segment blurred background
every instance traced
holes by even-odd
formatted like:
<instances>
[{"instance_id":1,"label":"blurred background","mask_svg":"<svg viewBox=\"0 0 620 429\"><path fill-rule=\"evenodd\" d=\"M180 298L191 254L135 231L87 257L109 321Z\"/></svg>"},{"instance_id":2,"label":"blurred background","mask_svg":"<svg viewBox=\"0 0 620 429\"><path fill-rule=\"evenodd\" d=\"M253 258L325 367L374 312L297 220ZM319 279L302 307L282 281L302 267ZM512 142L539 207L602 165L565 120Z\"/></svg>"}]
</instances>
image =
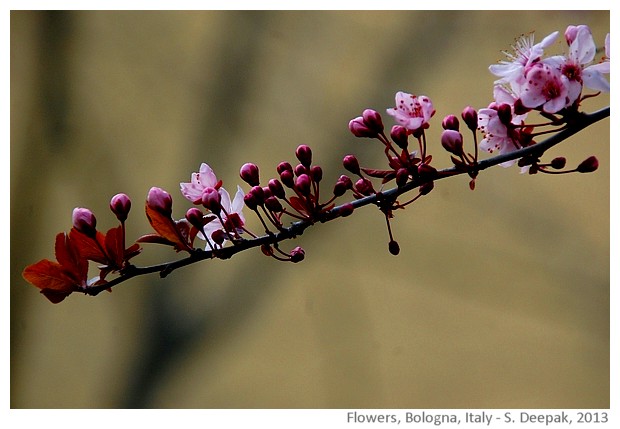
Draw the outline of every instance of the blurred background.
<instances>
[{"instance_id":1,"label":"blurred background","mask_svg":"<svg viewBox=\"0 0 620 429\"><path fill-rule=\"evenodd\" d=\"M546 157L565 156L572 167L593 154L601 160L598 172L586 175L520 175L517 168L493 168L480 176L474 193L463 176L438 182L433 193L397 214L391 225L402 250L397 258L388 254L385 222L378 210L368 207L345 219L317 226L283 247L303 246L307 257L301 264L278 263L253 249L226 261L209 261L179 270L163 280L156 275L134 279L96 298L75 294L54 306L20 277L24 266L53 256L54 235L70 229L72 208L82 206L93 210L103 231L117 224L107 205L114 194L125 191L134 202L128 224L130 240L151 231L141 207L151 185L169 190L175 202L174 217L181 217L189 205L177 189L203 161L211 165L230 191L242 183L237 170L245 161L258 163L265 183L281 160L293 161L297 145L310 144L328 189L342 172L341 157L354 152L364 166L383 167L382 149L377 142L353 138L347 122L368 106L384 113L398 90L431 96L437 112L428 134L435 167L449 167L449 158L439 145L442 117L471 105L479 109L491 102L493 77L487 70L521 34L536 30L536 41L571 24L589 24L600 47L609 29L608 11L337 12L233 11L201 12L11 11L11 408L609 408L609 120L604 120L553 149ZM147 244L135 263L146 265L179 257L167 248ZM586 101L585 110L592 111L609 104L608 95ZM249 227L260 233L260 222L248 215ZM562 52L560 42L549 53Z\"/></svg>"}]
</instances>

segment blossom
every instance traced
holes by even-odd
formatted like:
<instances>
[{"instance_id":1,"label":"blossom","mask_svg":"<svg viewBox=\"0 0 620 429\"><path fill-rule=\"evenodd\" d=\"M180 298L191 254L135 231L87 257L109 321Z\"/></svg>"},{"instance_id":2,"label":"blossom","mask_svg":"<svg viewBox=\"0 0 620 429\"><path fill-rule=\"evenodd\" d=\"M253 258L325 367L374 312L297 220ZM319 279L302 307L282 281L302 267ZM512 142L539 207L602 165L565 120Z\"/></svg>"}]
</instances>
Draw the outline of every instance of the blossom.
<instances>
[{"instance_id":1,"label":"blossom","mask_svg":"<svg viewBox=\"0 0 620 429\"><path fill-rule=\"evenodd\" d=\"M211 237L213 233L220 230L230 234L242 234L245 223L245 218L242 211L244 206L244 193L240 186L237 186L237 191L232 202L228 192L223 188L219 189L221 198L220 202L221 208L220 218L214 220L205 225L204 230L207 237ZM204 239L204 236L200 233L197 237Z\"/></svg>"},{"instance_id":2,"label":"blossom","mask_svg":"<svg viewBox=\"0 0 620 429\"><path fill-rule=\"evenodd\" d=\"M556 31L545 37L540 43L534 44L534 32L520 37L512 47L514 50L514 54L506 51L504 53L510 61L502 61L498 64L491 65L488 70L493 74L501 78L495 83L514 83L518 84L523 83L525 69L538 62L543 55L545 49L552 45L560 33Z\"/></svg>"},{"instance_id":3,"label":"blossom","mask_svg":"<svg viewBox=\"0 0 620 429\"><path fill-rule=\"evenodd\" d=\"M387 109L387 113L395 118L396 122L406 128L411 132L415 131L419 129L428 127L428 122L435 112L432 101L426 96L417 96L403 92L397 92L395 98L396 107Z\"/></svg>"},{"instance_id":4,"label":"blossom","mask_svg":"<svg viewBox=\"0 0 620 429\"><path fill-rule=\"evenodd\" d=\"M194 204L202 204L202 199L203 191L207 188L212 188L219 189L222 183L217 178L211 167L207 163L202 163L198 172L193 172L191 176L191 182L187 183L180 183L181 192L185 198L186 198Z\"/></svg>"},{"instance_id":5,"label":"blossom","mask_svg":"<svg viewBox=\"0 0 620 429\"><path fill-rule=\"evenodd\" d=\"M525 76L525 82L519 86L516 92L524 106L531 109L542 108L543 111L549 113L555 113L572 104L572 101L569 96L569 78L557 69L545 63L540 62L529 68Z\"/></svg>"},{"instance_id":6,"label":"blossom","mask_svg":"<svg viewBox=\"0 0 620 429\"><path fill-rule=\"evenodd\" d=\"M583 71L583 75L584 85L591 89L609 92L610 88L609 82L601 74L610 74L610 34L608 33L605 40L605 55L600 63L588 66Z\"/></svg>"}]
</instances>

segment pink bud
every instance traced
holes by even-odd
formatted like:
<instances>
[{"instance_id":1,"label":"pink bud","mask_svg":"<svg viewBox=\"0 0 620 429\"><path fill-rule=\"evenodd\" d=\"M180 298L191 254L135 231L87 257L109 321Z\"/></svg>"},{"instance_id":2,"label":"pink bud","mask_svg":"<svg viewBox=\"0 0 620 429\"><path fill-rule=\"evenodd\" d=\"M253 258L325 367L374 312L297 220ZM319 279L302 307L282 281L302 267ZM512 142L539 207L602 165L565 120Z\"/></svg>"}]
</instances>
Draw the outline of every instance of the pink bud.
<instances>
[{"instance_id":1,"label":"pink bud","mask_svg":"<svg viewBox=\"0 0 620 429\"><path fill-rule=\"evenodd\" d=\"M270 191L271 189L272 194L278 198L285 198L285 191L283 186L281 182L276 179L270 179L268 184Z\"/></svg>"},{"instance_id":2,"label":"pink bud","mask_svg":"<svg viewBox=\"0 0 620 429\"><path fill-rule=\"evenodd\" d=\"M381 115L376 111L372 109L365 109L362 114L363 123L371 130L377 134L383 133L384 127L382 120Z\"/></svg>"},{"instance_id":3,"label":"pink bud","mask_svg":"<svg viewBox=\"0 0 620 429\"><path fill-rule=\"evenodd\" d=\"M367 137L371 138L376 137L378 133L370 129L364 122L363 117L357 117L349 122L349 130L357 137Z\"/></svg>"},{"instance_id":4,"label":"pink bud","mask_svg":"<svg viewBox=\"0 0 620 429\"><path fill-rule=\"evenodd\" d=\"M447 129L442 132L441 139L441 143L445 150L455 155L460 156L463 152L463 138L461 134L457 131L451 129Z\"/></svg>"},{"instance_id":5,"label":"pink bud","mask_svg":"<svg viewBox=\"0 0 620 429\"><path fill-rule=\"evenodd\" d=\"M359 175L361 174L360 169L359 163L357 159L354 155L346 155L343 159L343 165L346 170L349 171L354 174Z\"/></svg>"},{"instance_id":6,"label":"pink bud","mask_svg":"<svg viewBox=\"0 0 620 429\"><path fill-rule=\"evenodd\" d=\"M195 227L200 230L203 228L203 214L201 210L195 207L192 207L187 211L185 216L188 221Z\"/></svg>"},{"instance_id":7,"label":"pink bud","mask_svg":"<svg viewBox=\"0 0 620 429\"><path fill-rule=\"evenodd\" d=\"M304 249L298 246L293 249L290 253L290 261L294 263L297 263L302 261L305 257L305 253Z\"/></svg>"},{"instance_id":8,"label":"pink bud","mask_svg":"<svg viewBox=\"0 0 620 429\"><path fill-rule=\"evenodd\" d=\"M259 186L254 186L249 192L253 195L257 205L262 206L264 202L265 198L265 193L263 188Z\"/></svg>"},{"instance_id":9,"label":"pink bud","mask_svg":"<svg viewBox=\"0 0 620 429\"><path fill-rule=\"evenodd\" d=\"M220 202L222 198L216 188L208 187L203 190L202 195L202 202L203 206L215 214L219 214L221 210L221 206Z\"/></svg>"},{"instance_id":10,"label":"pink bud","mask_svg":"<svg viewBox=\"0 0 620 429\"><path fill-rule=\"evenodd\" d=\"M452 115L448 115L443 119L442 123L442 127L446 130L453 130L458 131L459 129L459 122L458 118L454 115L450 114Z\"/></svg>"},{"instance_id":11,"label":"pink bud","mask_svg":"<svg viewBox=\"0 0 620 429\"><path fill-rule=\"evenodd\" d=\"M297 164L294 169L294 172L296 176L299 176L303 174L308 174L309 172L305 165L301 164Z\"/></svg>"},{"instance_id":12,"label":"pink bud","mask_svg":"<svg viewBox=\"0 0 620 429\"><path fill-rule=\"evenodd\" d=\"M347 176L345 175L341 175L339 179L337 181L334 187L333 193L337 197L344 195L348 189L352 189L353 184L352 183L351 179Z\"/></svg>"},{"instance_id":13,"label":"pink bud","mask_svg":"<svg viewBox=\"0 0 620 429\"><path fill-rule=\"evenodd\" d=\"M218 230L216 230L211 234L211 238L213 242L221 246L228 237L228 234L219 228Z\"/></svg>"},{"instance_id":14,"label":"pink bud","mask_svg":"<svg viewBox=\"0 0 620 429\"><path fill-rule=\"evenodd\" d=\"M302 195L306 195L306 196L310 194L311 186L311 181L309 176L305 174L301 174L296 180L295 185L295 189L301 193Z\"/></svg>"},{"instance_id":15,"label":"pink bud","mask_svg":"<svg viewBox=\"0 0 620 429\"><path fill-rule=\"evenodd\" d=\"M363 195L368 196L374 193L375 193L374 189L371 182L367 179L365 178L361 178L355 182L355 189L360 193Z\"/></svg>"},{"instance_id":16,"label":"pink bud","mask_svg":"<svg viewBox=\"0 0 620 429\"><path fill-rule=\"evenodd\" d=\"M80 232L90 237L96 237L96 219L93 213L89 209L83 208L76 208L73 210L72 219L73 227Z\"/></svg>"},{"instance_id":17,"label":"pink bud","mask_svg":"<svg viewBox=\"0 0 620 429\"><path fill-rule=\"evenodd\" d=\"M147 203L148 207L159 212L169 217L172 213L172 199L169 193L162 189L157 187L152 187L149 191L147 197Z\"/></svg>"},{"instance_id":18,"label":"pink bud","mask_svg":"<svg viewBox=\"0 0 620 429\"><path fill-rule=\"evenodd\" d=\"M311 167L310 172L310 176L315 183L319 183L322 180L323 174L322 168L318 165L316 165Z\"/></svg>"},{"instance_id":19,"label":"pink bud","mask_svg":"<svg viewBox=\"0 0 620 429\"><path fill-rule=\"evenodd\" d=\"M277 170L278 174L282 174L282 172L287 171L293 172L293 169L290 163L286 162L280 162L277 167Z\"/></svg>"},{"instance_id":20,"label":"pink bud","mask_svg":"<svg viewBox=\"0 0 620 429\"><path fill-rule=\"evenodd\" d=\"M395 144L398 145L402 149L407 149L408 143L408 135L407 130L404 126L396 125L392 127L390 135Z\"/></svg>"},{"instance_id":21,"label":"pink bud","mask_svg":"<svg viewBox=\"0 0 620 429\"><path fill-rule=\"evenodd\" d=\"M110 208L120 222L124 222L126 220L131 207L131 200L125 193L120 193L112 197L110 204Z\"/></svg>"},{"instance_id":22,"label":"pink bud","mask_svg":"<svg viewBox=\"0 0 620 429\"><path fill-rule=\"evenodd\" d=\"M579 165L576 170L581 173L588 173L596 171L598 169L599 165L598 159L594 156L591 156L585 160L580 164Z\"/></svg>"},{"instance_id":23,"label":"pink bud","mask_svg":"<svg viewBox=\"0 0 620 429\"><path fill-rule=\"evenodd\" d=\"M498 117L503 125L509 126L512 120L512 110L511 105L503 103L505 104L500 104L498 107Z\"/></svg>"},{"instance_id":24,"label":"pink bud","mask_svg":"<svg viewBox=\"0 0 620 429\"><path fill-rule=\"evenodd\" d=\"M251 186L256 186L260 183L259 178L259 169L255 164L251 163L246 163L241 167L240 172L240 177L247 183Z\"/></svg>"},{"instance_id":25,"label":"pink bud","mask_svg":"<svg viewBox=\"0 0 620 429\"><path fill-rule=\"evenodd\" d=\"M296 150L296 156L301 163L303 165L307 168L310 168L310 166L312 162L312 152L309 146L305 145L300 145Z\"/></svg>"},{"instance_id":26,"label":"pink bud","mask_svg":"<svg viewBox=\"0 0 620 429\"><path fill-rule=\"evenodd\" d=\"M476 110L472 106L467 106L462 112L461 116L469 129L473 131L477 130L478 124L478 115Z\"/></svg>"},{"instance_id":27,"label":"pink bud","mask_svg":"<svg viewBox=\"0 0 620 429\"><path fill-rule=\"evenodd\" d=\"M255 195L251 192L248 192L244 197L244 202L247 207L251 210L255 210L258 206Z\"/></svg>"},{"instance_id":28,"label":"pink bud","mask_svg":"<svg viewBox=\"0 0 620 429\"><path fill-rule=\"evenodd\" d=\"M397 256L400 252L400 247L398 243L394 240L390 240L389 244L388 245L389 252L393 255Z\"/></svg>"},{"instance_id":29,"label":"pink bud","mask_svg":"<svg viewBox=\"0 0 620 429\"><path fill-rule=\"evenodd\" d=\"M265 199L265 207L269 210L273 212L279 213L283 211L284 210L281 204L277 198L273 196L271 196Z\"/></svg>"},{"instance_id":30,"label":"pink bud","mask_svg":"<svg viewBox=\"0 0 620 429\"><path fill-rule=\"evenodd\" d=\"M553 159L550 164L552 168L557 169L561 169L565 167L566 163L566 158L562 157L557 157Z\"/></svg>"},{"instance_id":31,"label":"pink bud","mask_svg":"<svg viewBox=\"0 0 620 429\"><path fill-rule=\"evenodd\" d=\"M283 184L289 188L293 188L294 186L294 175L292 169L290 170L283 170L280 174L280 178Z\"/></svg>"}]
</instances>

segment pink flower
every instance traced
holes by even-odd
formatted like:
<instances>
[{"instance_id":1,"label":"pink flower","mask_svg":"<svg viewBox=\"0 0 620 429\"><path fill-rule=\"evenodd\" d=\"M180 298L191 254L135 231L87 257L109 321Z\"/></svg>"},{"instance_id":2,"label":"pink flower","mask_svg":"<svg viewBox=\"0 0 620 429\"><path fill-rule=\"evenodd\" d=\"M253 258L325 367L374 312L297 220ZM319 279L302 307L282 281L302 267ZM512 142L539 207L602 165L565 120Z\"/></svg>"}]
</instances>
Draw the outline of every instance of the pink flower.
<instances>
[{"instance_id":1,"label":"pink flower","mask_svg":"<svg viewBox=\"0 0 620 429\"><path fill-rule=\"evenodd\" d=\"M207 188L212 188L219 189L222 183L217 178L210 166L205 163L202 163L198 172L191 173L191 182L187 183L181 183L180 186L182 195L193 203L198 205L202 204L202 199L203 191Z\"/></svg>"},{"instance_id":2,"label":"pink flower","mask_svg":"<svg viewBox=\"0 0 620 429\"><path fill-rule=\"evenodd\" d=\"M219 190L221 197L220 203L222 210L220 214L223 221L223 223L218 219L212 221L205 225L204 230L205 234L210 238L214 232L220 230L228 233L237 234L243 233L243 228L245 224L245 218L242 211L244 206L244 193L240 186L237 186L237 191L233 200L231 201L229 193L224 188L220 188ZM203 235L199 232L198 237L204 239Z\"/></svg>"},{"instance_id":3,"label":"pink flower","mask_svg":"<svg viewBox=\"0 0 620 429\"><path fill-rule=\"evenodd\" d=\"M539 108L548 113L555 113L572 104L569 95L569 79L557 69L545 63L539 62L530 67L525 74L525 82L519 86L516 92L525 107L533 109Z\"/></svg>"},{"instance_id":4,"label":"pink flower","mask_svg":"<svg viewBox=\"0 0 620 429\"><path fill-rule=\"evenodd\" d=\"M605 55L600 63L588 66L583 71L583 77L584 85L594 90L598 90L608 92L610 91L610 87L609 83L601 74L610 74L610 34L608 33L605 40Z\"/></svg>"},{"instance_id":5,"label":"pink flower","mask_svg":"<svg viewBox=\"0 0 620 429\"><path fill-rule=\"evenodd\" d=\"M584 85L595 90L609 91L609 84L602 76L601 72L585 66L593 61L596 51L596 46L589 27L586 25L568 26L565 35L569 48L568 56L555 56L544 60L545 63L560 70L563 75L567 77L568 100L567 105L573 104L580 96Z\"/></svg>"},{"instance_id":6,"label":"pink flower","mask_svg":"<svg viewBox=\"0 0 620 429\"><path fill-rule=\"evenodd\" d=\"M428 128L428 122L435 112L432 102L427 96L417 96L402 92L397 92L395 98L396 107L387 109L387 113L395 118L395 121L412 132L422 128Z\"/></svg>"},{"instance_id":7,"label":"pink flower","mask_svg":"<svg viewBox=\"0 0 620 429\"><path fill-rule=\"evenodd\" d=\"M560 33L557 31L547 36L538 44L534 44L534 33L521 36L512 47L514 50L514 54L506 51L503 52L507 57L509 61L502 61L498 64L491 65L489 68L490 72L501 78L496 83L520 84L523 83L525 69L539 61L543 54L545 49L552 45Z\"/></svg>"}]
</instances>

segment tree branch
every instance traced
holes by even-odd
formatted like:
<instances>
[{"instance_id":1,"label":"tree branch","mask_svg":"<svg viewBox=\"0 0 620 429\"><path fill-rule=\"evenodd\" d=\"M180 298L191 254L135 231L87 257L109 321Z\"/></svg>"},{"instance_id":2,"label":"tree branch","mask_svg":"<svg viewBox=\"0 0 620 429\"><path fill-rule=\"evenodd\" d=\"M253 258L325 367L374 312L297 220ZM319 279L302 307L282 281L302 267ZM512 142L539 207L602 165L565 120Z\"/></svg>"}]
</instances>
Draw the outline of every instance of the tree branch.
<instances>
[{"instance_id":1,"label":"tree branch","mask_svg":"<svg viewBox=\"0 0 620 429\"><path fill-rule=\"evenodd\" d=\"M122 270L119 276L102 285L93 286L79 291L94 296L134 277L159 272L162 279L179 268L208 259L228 259L242 251L265 245L272 245L302 235L304 231L316 222L308 220L300 220L280 229L277 233L271 233L252 239L235 241L232 246L207 251L199 249L195 250L187 257L176 261L149 266L141 267L131 265ZM474 171L481 171L505 162L529 156L541 157L544 152L593 124L610 116L610 106L589 114L582 113L563 130L538 143L507 154L497 156L478 162ZM352 205L354 209L373 204L381 206L384 201L395 201L397 197L419 187L430 180L434 181L472 172L472 168L466 169L453 167L439 171L433 176L425 180L413 180L400 187L390 189L335 207L321 215L319 222L323 223L339 217L344 205Z\"/></svg>"}]
</instances>

